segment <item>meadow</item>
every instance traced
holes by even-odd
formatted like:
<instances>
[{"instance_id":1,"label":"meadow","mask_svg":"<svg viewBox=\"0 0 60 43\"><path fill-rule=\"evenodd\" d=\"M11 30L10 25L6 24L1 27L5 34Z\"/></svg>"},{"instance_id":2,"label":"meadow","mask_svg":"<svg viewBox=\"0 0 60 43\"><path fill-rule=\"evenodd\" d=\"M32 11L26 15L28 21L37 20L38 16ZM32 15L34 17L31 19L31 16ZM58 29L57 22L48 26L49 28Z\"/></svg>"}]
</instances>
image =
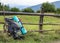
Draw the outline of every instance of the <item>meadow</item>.
<instances>
[{"instance_id":1,"label":"meadow","mask_svg":"<svg viewBox=\"0 0 60 43\"><path fill-rule=\"evenodd\" d=\"M47 32L43 34L42 34L38 32L29 32L25 35L25 39L23 40L15 40L11 37L9 37L5 34L7 33L0 32L0 43L51 43L51 42L56 40L60 40L60 34L55 32L55 31L50 32L52 31L48 32ZM39 16L27 16L23 15L25 16L19 15L16 16L21 19L22 22L26 22L30 23L28 22L33 23L39 23ZM44 23L60 23L60 18L47 16L45 17L44 18ZM43 30L54 30L52 29L57 30L59 29L60 31L60 26L58 25L44 25L43 28ZM39 26L37 25L24 25L25 29L26 27L26 30L30 31L28 30L39 30ZM0 22L4 22L4 17L2 16L0 16ZM0 24L0 30L3 30L3 24ZM11 16L5 16L8 17L13 17ZM14 15L13 14L13 16L14 16Z\"/></svg>"}]
</instances>

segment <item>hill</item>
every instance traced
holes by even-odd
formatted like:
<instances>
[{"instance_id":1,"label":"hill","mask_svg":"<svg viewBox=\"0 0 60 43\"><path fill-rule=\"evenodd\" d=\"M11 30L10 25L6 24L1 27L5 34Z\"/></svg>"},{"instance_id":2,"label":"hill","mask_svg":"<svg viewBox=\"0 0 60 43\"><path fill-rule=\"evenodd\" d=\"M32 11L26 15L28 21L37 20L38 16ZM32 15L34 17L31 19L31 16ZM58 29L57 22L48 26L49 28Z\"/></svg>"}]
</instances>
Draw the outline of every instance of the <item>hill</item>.
<instances>
[{"instance_id":1,"label":"hill","mask_svg":"<svg viewBox=\"0 0 60 43\"><path fill-rule=\"evenodd\" d=\"M13 4L8 6L12 7L16 7L20 9L21 10L25 8L31 8L35 11L39 10L41 6L41 4L36 5L32 6L27 5L23 6L25 5L18 5L14 4L16 5ZM55 8L60 8L60 1L55 1L57 2L51 2L57 7Z\"/></svg>"},{"instance_id":2,"label":"hill","mask_svg":"<svg viewBox=\"0 0 60 43\"><path fill-rule=\"evenodd\" d=\"M22 5L20 5L14 4L16 5L13 4L8 6L10 6L10 8L11 8L15 7L20 9L21 10L28 7L29 6L24 5L26 6Z\"/></svg>"},{"instance_id":3,"label":"hill","mask_svg":"<svg viewBox=\"0 0 60 43\"><path fill-rule=\"evenodd\" d=\"M34 6L28 7L31 8L35 11L39 10L41 8L41 4L39 4ZM55 1L57 2L51 2L57 7L55 8L60 8L60 1Z\"/></svg>"}]
</instances>

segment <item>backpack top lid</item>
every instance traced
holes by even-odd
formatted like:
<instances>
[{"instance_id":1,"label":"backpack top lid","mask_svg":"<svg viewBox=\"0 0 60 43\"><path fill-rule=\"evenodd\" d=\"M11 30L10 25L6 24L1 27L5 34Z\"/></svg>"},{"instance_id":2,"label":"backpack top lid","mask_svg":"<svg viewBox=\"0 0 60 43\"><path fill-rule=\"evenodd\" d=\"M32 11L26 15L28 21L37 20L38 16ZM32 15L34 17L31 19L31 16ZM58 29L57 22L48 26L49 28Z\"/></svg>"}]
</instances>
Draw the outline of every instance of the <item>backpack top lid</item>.
<instances>
[{"instance_id":1,"label":"backpack top lid","mask_svg":"<svg viewBox=\"0 0 60 43\"><path fill-rule=\"evenodd\" d=\"M19 22L19 20L17 16L13 16L12 18L14 20L12 21Z\"/></svg>"}]
</instances>

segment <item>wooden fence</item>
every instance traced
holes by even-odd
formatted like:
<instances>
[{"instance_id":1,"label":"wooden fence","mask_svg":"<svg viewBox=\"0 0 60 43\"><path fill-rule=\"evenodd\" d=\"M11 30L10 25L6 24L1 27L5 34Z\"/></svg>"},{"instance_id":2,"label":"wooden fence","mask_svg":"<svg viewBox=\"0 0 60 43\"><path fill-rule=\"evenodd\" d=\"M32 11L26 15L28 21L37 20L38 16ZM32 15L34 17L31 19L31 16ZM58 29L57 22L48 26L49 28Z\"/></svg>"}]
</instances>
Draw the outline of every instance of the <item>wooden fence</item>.
<instances>
[{"instance_id":1,"label":"wooden fence","mask_svg":"<svg viewBox=\"0 0 60 43\"><path fill-rule=\"evenodd\" d=\"M33 13L21 12L16 12L4 11L0 11L0 15L4 15L2 14L9 15L22 15L35 16L39 16L40 20L39 18L39 23L38 24L30 23L24 23L22 24L29 25L39 25L39 30L34 31L36 32L41 31L39 32L46 31L55 31L53 30L43 30L43 25L60 25L60 23L54 23L56 24L52 23L43 23L44 16L49 16L56 17L60 17L60 15L58 14L50 14L38 13ZM4 24L4 22L0 22L0 24Z\"/></svg>"}]
</instances>

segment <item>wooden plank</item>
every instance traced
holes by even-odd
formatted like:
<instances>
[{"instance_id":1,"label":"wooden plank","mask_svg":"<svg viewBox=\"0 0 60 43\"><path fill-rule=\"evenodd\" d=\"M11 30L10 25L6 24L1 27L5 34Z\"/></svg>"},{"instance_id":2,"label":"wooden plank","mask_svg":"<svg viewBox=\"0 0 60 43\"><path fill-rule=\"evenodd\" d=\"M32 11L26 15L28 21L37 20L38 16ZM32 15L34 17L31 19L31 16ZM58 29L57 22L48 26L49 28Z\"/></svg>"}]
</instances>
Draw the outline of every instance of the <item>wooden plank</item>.
<instances>
[{"instance_id":1,"label":"wooden plank","mask_svg":"<svg viewBox=\"0 0 60 43\"><path fill-rule=\"evenodd\" d=\"M60 31L60 30L30 30L26 32L38 32L43 31L44 32L55 31L55 32L58 31L56 32ZM5 31L1 30L0 33Z\"/></svg>"},{"instance_id":2,"label":"wooden plank","mask_svg":"<svg viewBox=\"0 0 60 43\"><path fill-rule=\"evenodd\" d=\"M2 14L5 13L5 15L23 15L34 16L51 16L60 17L60 14L45 14L37 13L33 13L21 12L16 12L4 11L0 11L0 15L4 15Z\"/></svg>"},{"instance_id":3,"label":"wooden plank","mask_svg":"<svg viewBox=\"0 0 60 43\"><path fill-rule=\"evenodd\" d=\"M24 25L41 25L42 23L25 23L23 22ZM45 25L60 25L60 23L43 23L44 26ZM4 24L4 22L0 22L0 24Z\"/></svg>"},{"instance_id":4,"label":"wooden plank","mask_svg":"<svg viewBox=\"0 0 60 43\"><path fill-rule=\"evenodd\" d=\"M29 25L42 25L42 23L24 23L22 24ZM43 23L43 25L60 25L60 23Z\"/></svg>"},{"instance_id":5,"label":"wooden plank","mask_svg":"<svg viewBox=\"0 0 60 43\"><path fill-rule=\"evenodd\" d=\"M30 30L27 32L39 32L43 31L44 32L55 31L60 31L60 30Z\"/></svg>"},{"instance_id":6,"label":"wooden plank","mask_svg":"<svg viewBox=\"0 0 60 43\"><path fill-rule=\"evenodd\" d=\"M4 22L0 22L0 24L4 24Z\"/></svg>"}]
</instances>

